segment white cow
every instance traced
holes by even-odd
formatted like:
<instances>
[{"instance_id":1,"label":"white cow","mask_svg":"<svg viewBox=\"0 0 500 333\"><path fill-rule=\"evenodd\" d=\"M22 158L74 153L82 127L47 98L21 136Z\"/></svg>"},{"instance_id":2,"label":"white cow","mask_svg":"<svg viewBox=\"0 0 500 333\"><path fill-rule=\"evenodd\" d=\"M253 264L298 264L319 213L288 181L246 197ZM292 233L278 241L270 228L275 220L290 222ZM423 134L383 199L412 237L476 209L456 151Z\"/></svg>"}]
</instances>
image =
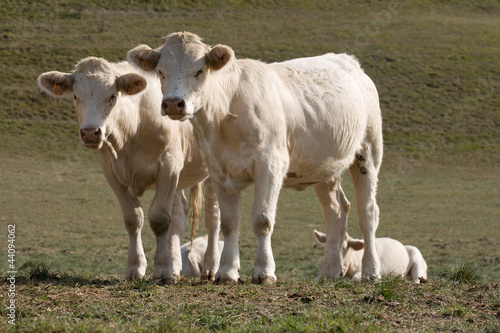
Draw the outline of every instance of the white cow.
<instances>
[{"instance_id":1,"label":"white cow","mask_svg":"<svg viewBox=\"0 0 500 333\"><path fill-rule=\"evenodd\" d=\"M232 49L225 45L207 46L197 35L183 32L170 34L160 48L152 49L146 45L140 45L129 51L126 59L144 69L154 70L161 79L163 95L162 114L177 120L190 120L197 132L211 178L216 185L221 212L221 228L225 243L216 279L222 281L237 281L239 266L238 235L241 216L240 192L251 183L256 184L252 216L253 229L258 239L258 248L254 266L253 281L263 283L272 283L276 280L271 241L279 192L282 185L300 190L312 184L322 206L327 226L327 243L321 277L339 278L342 273L341 247L346 228L346 220L338 201L338 178L349 167L355 183L361 227L365 242L362 275L368 277L380 275L380 266L375 245L375 233L378 225L379 211L376 201L378 174L383 155L382 123L377 90L370 78L365 74L354 57L343 54L332 54L271 64L249 59L237 60Z\"/></svg>"},{"instance_id":2,"label":"white cow","mask_svg":"<svg viewBox=\"0 0 500 333\"><path fill-rule=\"evenodd\" d=\"M394 275L398 275L402 277L410 277L414 283L419 283L423 280L427 280L427 265L420 251L415 246L405 246L399 241L389 238L376 238L376 248L379 256L382 276ZM361 263L364 244L363 240L353 238L346 234L346 238L342 248L343 262L343 276L349 278L356 280L361 280ZM326 243L326 235L314 229L314 235L319 243Z\"/></svg>"},{"instance_id":3,"label":"white cow","mask_svg":"<svg viewBox=\"0 0 500 333\"><path fill-rule=\"evenodd\" d=\"M202 276L204 255L205 255L208 245L208 236L204 236L202 237L198 237L192 240L192 242L188 242L182 245L181 250L182 266L182 270L181 274L188 278L197 278ZM224 243L222 240L219 240L218 245L219 251L223 251L222 250ZM218 254L220 257L220 252Z\"/></svg>"},{"instance_id":4,"label":"white cow","mask_svg":"<svg viewBox=\"0 0 500 333\"><path fill-rule=\"evenodd\" d=\"M192 193L195 214L201 209L201 189L196 184L203 181L208 175L195 134L190 124L173 121L160 115L160 106L162 97L159 79L138 70L126 63L110 63L102 58L89 57L78 62L71 73L49 72L40 75L37 82L42 90L55 97L72 97L77 111L81 139L86 147L98 150L104 175L119 201L129 238L128 268L126 274L127 278L139 278L144 276L146 271L146 260L141 239L141 230L145 221L139 198L147 188L155 188L156 192L149 210L149 223L157 238L153 277L172 284L181 272L180 240L185 229L187 206L182 189L195 186L199 193ZM209 182L206 186L206 223L210 234L204 274L208 278L214 277L218 267L218 250L219 218L218 205L213 187Z\"/></svg>"}]
</instances>

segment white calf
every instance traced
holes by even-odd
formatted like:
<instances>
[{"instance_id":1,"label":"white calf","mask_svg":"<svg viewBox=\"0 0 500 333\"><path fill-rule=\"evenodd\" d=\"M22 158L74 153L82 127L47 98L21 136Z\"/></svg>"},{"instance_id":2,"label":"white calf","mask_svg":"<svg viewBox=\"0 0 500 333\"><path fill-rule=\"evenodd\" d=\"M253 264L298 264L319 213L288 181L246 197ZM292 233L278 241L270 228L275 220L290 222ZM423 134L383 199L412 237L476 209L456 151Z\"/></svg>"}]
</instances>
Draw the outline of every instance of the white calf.
<instances>
[{"instance_id":1,"label":"white calf","mask_svg":"<svg viewBox=\"0 0 500 333\"><path fill-rule=\"evenodd\" d=\"M236 59L234 52L230 47L222 45L211 47L194 34L185 32L170 34L160 48L154 50L143 44L128 52L127 59L141 68L155 71L161 80L163 94L162 113L176 120L190 120L196 130L210 175L216 186L221 212L221 229L224 236L224 246L217 278L222 281L238 281L239 261L238 239L241 217L240 192L251 183L256 184L252 216L253 230L258 239L258 247L254 265L253 281L263 283L272 283L276 280L271 238L274 227L277 202L282 185L300 190L313 185L322 207L327 226L327 243L321 277L339 278L342 273L341 247L346 228L345 220L338 200L338 177L349 168L355 184L361 228L365 242L362 270L362 276L380 276L380 266L375 245L375 233L378 225L379 211L376 201L376 189L383 151L381 114L376 87L353 56L342 54L332 54L271 64L249 59Z\"/></svg>"},{"instance_id":2,"label":"white calf","mask_svg":"<svg viewBox=\"0 0 500 333\"><path fill-rule=\"evenodd\" d=\"M382 276L393 275L398 275L404 277L411 277L415 283L420 283L421 279L427 279L427 265L420 251L415 246L405 246L398 241L390 238L375 238L375 244L380 262ZM345 277L357 280L361 279L363 250L364 246L363 240L351 238L346 231L342 243L341 254L343 258L342 275ZM350 203L345 195L342 188L339 183L339 197L340 207L344 214L347 224L347 220L350 209ZM324 233L314 230L314 235L319 243L326 243L327 237Z\"/></svg>"},{"instance_id":3,"label":"white calf","mask_svg":"<svg viewBox=\"0 0 500 333\"><path fill-rule=\"evenodd\" d=\"M160 83L157 77L138 70L127 63L111 63L101 58L90 57L79 61L72 73L48 72L39 76L38 83L41 89L55 97L70 97L74 102L80 127L80 138L86 147L98 150L104 175L119 201L129 238L128 266L126 274L127 278L139 278L145 275L147 265L141 239L144 216L139 199L147 188L155 189L156 193L149 209L149 223L157 238L153 277L172 284L181 271L180 241L186 225L187 204L181 189L192 187L204 180L208 175L197 139L190 124L176 122L160 115L160 106L162 98ZM219 229L219 213L214 187L210 184L206 184L206 223L210 235L204 274L209 279L214 277L218 267L217 244ZM198 191L195 210L197 217L201 208L201 189L197 186Z\"/></svg>"},{"instance_id":4,"label":"white calf","mask_svg":"<svg viewBox=\"0 0 500 333\"><path fill-rule=\"evenodd\" d=\"M382 276L397 275L404 277L410 277L414 283L420 283L421 279L427 280L427 265L420 251L415 246L405 246L399 241L389 238L376 238L376 246L380 261ZM344 258L343 276L359 281L361 278L361 263L364 244L363 240L353 238L346 234L346 238L342 250ZM319 243L326 243L326 235L314 229L314 235Z\"/></svg>"},{"instance_id":5,"label":"white calf","mask_svg":"<svg viewBox=\"0 0 500 333\"><path fill-rule=\"evenodd\" d=\"M182 265L182 270L181 274L188 278L197 278L202 276L203 268L203 262L205 254L207 249L208 243L208 236L194 238L193 242L188 242L182 245L181 249ZM224 244L224 242L220 240L218 246L220 252L218 253L219 257Z\"/></svg>"}]
</instances>

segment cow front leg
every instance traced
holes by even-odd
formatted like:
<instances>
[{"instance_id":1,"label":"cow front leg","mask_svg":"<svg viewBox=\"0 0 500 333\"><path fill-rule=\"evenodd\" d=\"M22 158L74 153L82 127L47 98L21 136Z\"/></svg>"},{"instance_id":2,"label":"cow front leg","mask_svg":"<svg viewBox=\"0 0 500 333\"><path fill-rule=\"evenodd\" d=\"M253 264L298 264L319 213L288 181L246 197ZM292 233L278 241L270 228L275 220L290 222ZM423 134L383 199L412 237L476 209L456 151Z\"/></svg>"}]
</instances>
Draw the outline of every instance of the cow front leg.
<instances>
[{"instance_id":1,"label":"cow front leg","mask_svg":"<svg viewBox=\"0 0 500 333\"><path fill-rule=\"evenodd\" d=\"M275 263L272 251L271 238L274 228L277 205L283 179L281 172L273 172L270 170L264 170L256 174L255 181L255 185L254 202L252 212L252 222L254 234L257 236L258 242L257 254L254 263L254 271L252 277L253 283L266 284L274 284L277 279L275 273Z\"/></svg>"},{"instance_id":2,"label":"cow front leg","mask_svg":"<svg viewBox=\"0 0 500 333\"><path fill-rule=\"evenodd\" d=\"M219 202L221 219L221 231L224 237L224 245L220 260L220 266L217 272L215 279L216 282L237 282L239 278L239 271L240 265L238 241L239 231L241 219L241 197L239 191L229 194L223 189L216 186L217 197Z\"/></svg>"},{"instance_id":3,"label":"cow front leg","mask_svg":"<svg viewBox=\"0 0 500 333\"><path fill-rule=\"evenodd\" d=\"M129 246L127 268L125 276L130 279L139 279L144 277L146 273L147 263L146 257L143 248L141 236L141 233L144 222L144 214L139 202L136 198L130 197L129 202L121 207L127 207L124 209L122 208L123 218L129 237Z\"/></svg>"},{"instance_id":4,"label":"cow front leg","mask_svg":"<svg viewBox=\"0 0 500 333\"><path fill-rule=\"evenodd\" d=\"M215 276L219 267L220 259L219 239L220 227L220 212L215 187L209 178L205 182L205 224L208 231L208 242L207 249L204 255L203 263L203 267L201 279L203 281L215 281Z\"/></svg>"},{"instance_id":5,"label":"cow front leg","mask_svg":"<svg viewBox=\"0 0 500 333\"><path fill-rule=\"evenodd\" d=\"M172 220L174 225L180 222L176 219L172 219L172 210L174 198L176 194L177 181L178 177L167 177L162 181L157 181L156 185L157 189L149 210L148 215L150 226L156 237L156 249L155 253L153 279L164 280L166 284L171 284L175 283L175 278L173 268L173 253L171 253L171 249L176 243L171 244L169 237L173 236L177 230L176 225L173 232L169 234L169 230ZM176 210L183 209L182 205L176 205ZM178 251L180 259L180 243Z\"/></svg>"},{"instance_id":6,"label":"cow front leg","mask_svg":"<svg viewBox=\"0 0 500 333\"><path fill-rule=\"evenodd\" d=\"M359 225L364 237L364 252L362 260L362 278L380 278L380 261L377 254L375 241L377 228L379 223L379 208L376 201L376 196L378 177L378 168L374 162L374 158L368 149L364 148L356 157L355 163L350 167L350 171L353 178L356 195L359 220Z\"/></svg>"},{"instance_id":7,"label":"cow front leg","mask_svg":"<svg viewBox=\"0 0 500 333\"><path fill-rule=\"evenodd\" d=\"M145 254L143 248L141 237L141 233L144 222L144 213L139 200L128 192L126 187L121 185L117 180L112 171L109 162L103 159L102 164L103 170L105 177L118 200L122 211L123 220L129 237L129 245L127 269L125 274L126 278L133 279L138 279L144 277L146 273L147 263Z\"/></svg>"},{"instance_id":8,"label":"cow front leg","mask_svg":"<svg viewBox=\"0 0 500 333\"><path fill-rule=\"evenodd\" d=\"M346 236L347 222L347 216L350 206L341 187L338 179L329 182L319 183L314 186L315 191L323 210L324 217L326 225L326 235L325 254L319 275L319 279L337 279L343 276L344 272L343 266L342 247Z\"/></svg>"}]
</instances>

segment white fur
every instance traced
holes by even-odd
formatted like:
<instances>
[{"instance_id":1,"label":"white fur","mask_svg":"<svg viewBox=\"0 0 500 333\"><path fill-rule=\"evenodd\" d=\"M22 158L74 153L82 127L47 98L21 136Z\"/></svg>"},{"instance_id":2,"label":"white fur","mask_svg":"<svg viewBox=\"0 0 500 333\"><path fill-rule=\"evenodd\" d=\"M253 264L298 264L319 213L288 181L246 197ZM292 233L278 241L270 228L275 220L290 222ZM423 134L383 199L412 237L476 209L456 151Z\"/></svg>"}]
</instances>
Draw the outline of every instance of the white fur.
<instances>
[{"instance_id":1,"label":"white fur","mask_svg":"<svg viewBox=\"0 0 500 333\"><path fill-rule=\"evenodd\" d=\"M181 269L180 241L186 226L187 204L181 189L192 187L209 176L191 124L176 122L160 115L160 106L162 98L160 83L157 77L136 69L127 63L110 63L103 59L90 57L80 61L72 73L49 72L41 75L38 80L41 89L54 96L70 96L74 101L81 130L90 128L103 134L100 139L87 139L86 146L97 148L105 177L120 203L126 228L129 235L129 246L127 278L140 278L146 274L146 260L141 240L141 231L144 221L144 214L138 199L147 188L155 188L156 192L149 210L149 221L157 239L153 277L172 282L179 276ZM210 253L204 273L209 278L214 276L218 266L218 257L212 254L218 252L216 239L219 233L219 217L218 206L213 186L207 184L206 222L210 235ZM120 88L118 79L128 77L133 78L132 83ZM130 76L130 72L143 76ZM141 93L139 87L146 88Z\"/></svg>"},{"instance_id":2,"label":"white fur","mask_svg":"<svg viewBox=\"0 0 500 333\"><path fill-rule=\"evenodd\" d=\"M196 278L201 277L203 271L205 254L207 250L208 244L208 236L204 236L195 238L192 243L188 242L182 245L181 249L182 265L182 275L188 278ZM224 243L221 239L218 243L219 252L217 256L220 256Z\"/></svg>"},{"instance_id":3,"label":"white fur","mask_svg":"<svg viewBox=\"0 0 500 333\"><path fill-rule=\"evenodd\" d=\"M393 275L411 278L414 283L420 283L422 279L427 280L427 265L420 251L415 246L405 246L399 241L389 238L376 238L376 249L380 260L381 270L381 275L386 276ZM344 259L343 264L343 276L356 280L361 278L361 264L363 253L363 240L353 238L347 235L342 250ZM314 229L314 234L318 242L323 243L326 241L326 235Z\"/></svg>"},{"instance_id":4,"label":"white fur","mask_svg":"<svg viewBox=\"0 0 500 333\"><path fill-rule=\"evenodd\" d=\"M164 45L154 50L143 44L128 52L127 59L139 66L149 59L155 63L155 71L161 73L164 101L176 98L183 101L185 108L173 110L163 108L162 113L178 120L190 120L196 130L210 175L216 185L221 212L221 228L225 241L217 278L224 282L238 280L239 261L238 238L241 216L240 192L251 183L256 184L252 216L253 229L258 239L258 249L254 264L253 281L272 284L276 279L271 241L278 197L282 185L300 190L312 184L322 205L327 226L327 243L321 276L337 278L342 275L342 260L340 250L346 227L345 213L340 207L338 195L338 178L349 167L356 189L361 228L365 241L362 276L380 276L380 266L375 246L375 232L377 228L379 211L375 200L378 174L382 158L382 125L377 89L352 56L329 54L317 57L297 59L281 63L267 64L253 60L237 60L231 48L221 45L211 47L203 43L198 36L188 33L177 33L167 36Z\"/></svg>"}]
</instances>

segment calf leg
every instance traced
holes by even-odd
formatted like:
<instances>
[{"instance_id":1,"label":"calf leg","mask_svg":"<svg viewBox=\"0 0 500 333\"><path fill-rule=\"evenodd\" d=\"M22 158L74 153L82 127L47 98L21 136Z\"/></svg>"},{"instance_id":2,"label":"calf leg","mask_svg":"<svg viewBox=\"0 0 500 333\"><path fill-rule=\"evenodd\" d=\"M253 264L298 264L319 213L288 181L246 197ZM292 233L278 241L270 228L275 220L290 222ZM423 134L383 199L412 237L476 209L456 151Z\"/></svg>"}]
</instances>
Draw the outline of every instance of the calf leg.
<instances>
[{"instance_id":1,"label":"calf leg","mask_svg":"<svg viewBox=\"0 0 500 333\"><path fill-rule=\"evenodd\" d=\"M221 230L224 237L224 245L220 260L220 266L215 278L216 282L237 282L239 278L239 270L240 266L238 240L241 217L241 197L239 191L229 194L218 186L215 185L220 208L221 222Z\"/></svg>"},{"instance_id":2,"label":"calf leg","mask_svg":"<svg viewBox=\"0 0 500 333\"><path fill-rule=\"evenodd\" d=\"M210 179L205 180L205 222L208 232L208 242L207 249L204 255L203 263L202 278L201 276L202 281L211 281L215 280L215 276L219 266L220 258L219 242L220 222L220 215L219 206L216 193L215 188Z\"/></svg>"},{"instance_id":3,"label":"calf leg","mask_svg":"<svg viewBox=\"0 0 500 333\"><path fill-rule=\"evenodd\" d=\"M324 217L326 224L326 239L324 260L319 275L319 279L332 278L338 279L345 273L343 269L342 246L345 239L347 224L347 216L350 205L340 185L338 179L328 182L316 184L314 188L323 210Z\"/></svg>"},{"instance_id":4,"label":"calf leg","mask_svg":"<svg viewBox=\"0 0 500 333\"><path fill-rule=\"evenodd\" d=\"M409 256L410 261L409 266L409 270L408 275L414 283L420 283L421 279L427 280L427 265L420 251L416 247L410 246L406 246Z\"/></svg>"},{"instance_id":5,"label":"calf leg","mask_svg":"<svg viewBox=\"0 0 500 333\"><path fill-rule=\"evenodd\" d=\"M350 169L353 179L356 192L357 206L359 218L359 225L364 237L364 252L362 262L362 278L380 278L380 262L377 254L375 242L375 236L379 221L379 208L376 201L376 194L380 162L377 156L372 155L371 150L365 146L356 156L356 160Z\"/></svg>"}]
</instances>

